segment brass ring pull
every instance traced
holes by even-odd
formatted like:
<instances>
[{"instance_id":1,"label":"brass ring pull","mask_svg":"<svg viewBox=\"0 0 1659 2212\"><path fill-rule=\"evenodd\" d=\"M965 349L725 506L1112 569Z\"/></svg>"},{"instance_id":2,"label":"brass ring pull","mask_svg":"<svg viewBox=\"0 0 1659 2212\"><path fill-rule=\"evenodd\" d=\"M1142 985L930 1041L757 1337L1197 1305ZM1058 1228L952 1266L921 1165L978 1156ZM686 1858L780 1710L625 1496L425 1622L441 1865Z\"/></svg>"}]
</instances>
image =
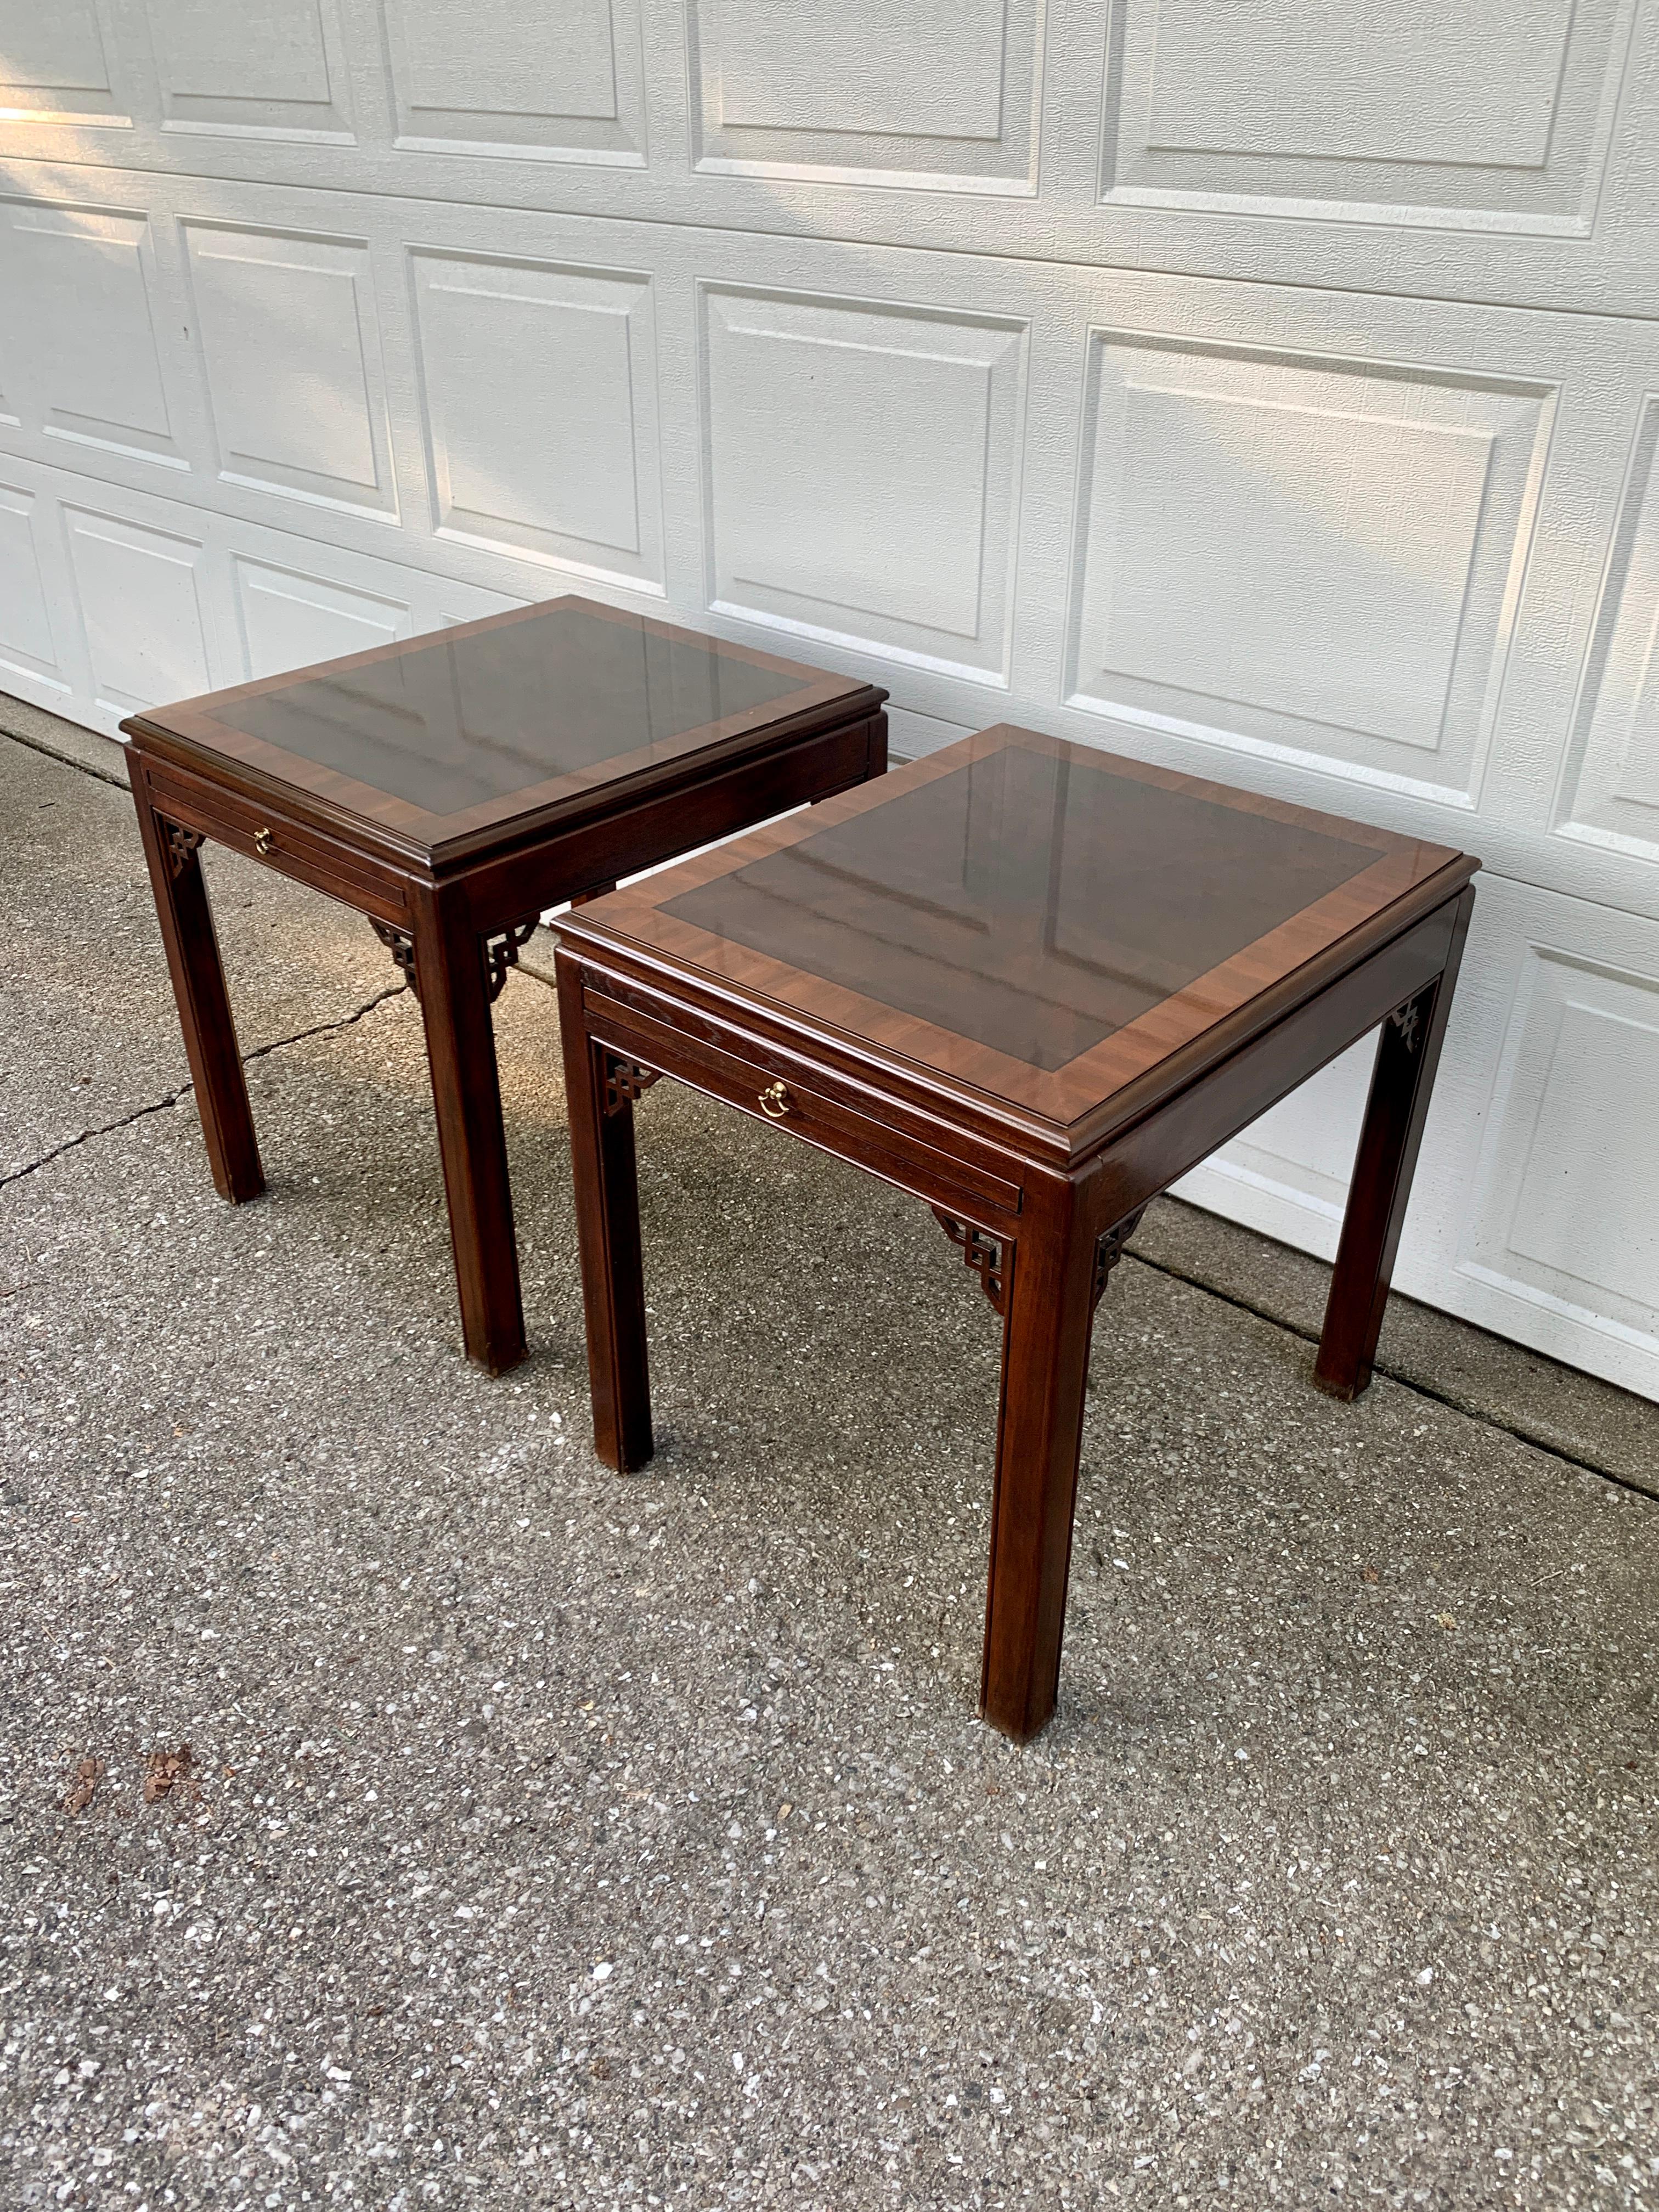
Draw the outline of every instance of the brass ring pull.
<instances>
[{"instance_id":1,"label":"brass ring pull","mask_svg":"<svg viewBox=\"0 0 1659 2212\"><path fill-rule=\"evenodd\" d=\"M267 854L273 849L275 842L275 833L268 827L262 827L255 830L252 842L256 852L262 855Z\"/></svg>"},{"instance_id":2,"label":"brass ring pull","mask_svg":"<svg viewBox=\"0 0 1659 2212\"><path fill-rule=\"evenodd\" d=\"M793 1102L786 1086L781 1080L776 1080L758 1096L760 1109L768 1117L775 1121L783 1119L789 1111Z\"/></svg>"}]
</instances>

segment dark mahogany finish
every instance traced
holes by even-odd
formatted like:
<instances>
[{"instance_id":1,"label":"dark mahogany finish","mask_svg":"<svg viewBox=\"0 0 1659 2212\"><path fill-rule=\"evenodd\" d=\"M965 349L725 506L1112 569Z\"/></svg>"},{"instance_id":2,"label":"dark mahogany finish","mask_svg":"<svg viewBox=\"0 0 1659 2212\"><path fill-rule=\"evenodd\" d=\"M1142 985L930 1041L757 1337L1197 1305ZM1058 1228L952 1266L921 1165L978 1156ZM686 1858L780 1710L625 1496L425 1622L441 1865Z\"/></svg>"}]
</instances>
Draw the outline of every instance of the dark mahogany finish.
<instances>
[{"instance_id":1,"label":"dark mahogany finish","mask_svg":"<svg viewBox=\"0 0 1659 2212\"><path fill-rule=\"evenodd\" d=\"M234 1203L258 1195L264 1182L198 849L211 836L356 908L368 918L422 1002L467 1353L497 1374L524 1356L524 1328L490 1009L540 912L612 890L619 877L883 774L886 763L884 691L573 596L140 714L124 723L135 799L216 1188Z\"/></svg>"},{"instance_id":2,"label":"dark mahogany finish","mask_svg":"<svg viewBox=\"0 0 1659 2212\"><path fill-rule=\"evenodd\" d=\"M1004 1322L1004 1347L981 1706L987 1720L1018 1740L1042 1728L1055 1702L1092 1315L1146 1203L1375 1026L1383 1032L1315 1377L1325 1390L1351 1398L1366 1387L1473 897L1471 857L1004 726L611 896L559 922L558 967L597 1443L609 1464L638 1468L653 1451L631 1103L659 1073L672 1075L860 1165L928 1202Z\"/></svg>"}]
</instances>

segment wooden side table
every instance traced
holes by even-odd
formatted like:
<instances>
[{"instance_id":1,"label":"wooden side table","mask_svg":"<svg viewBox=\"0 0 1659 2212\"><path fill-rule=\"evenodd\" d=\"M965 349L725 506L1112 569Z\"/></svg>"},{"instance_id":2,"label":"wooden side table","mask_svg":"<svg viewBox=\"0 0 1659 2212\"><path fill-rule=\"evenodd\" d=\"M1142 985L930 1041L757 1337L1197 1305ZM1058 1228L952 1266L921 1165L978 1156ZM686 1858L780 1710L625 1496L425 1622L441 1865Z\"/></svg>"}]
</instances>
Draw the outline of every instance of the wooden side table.
<instances>
[{"instance_id":1,"label":"wooden side table","mask_svg":"<svg viewBox=\"0 0 1659 2212\"><path fill-rule=\"evenodd\" d=\"M468 1354L495 1374L513 1366L526 1349L490 1006L543 910L612 887L617 878L884 772L886 760L884 690L591 602L568 597L137 715L123 724L135 800L216 1186L233 1203L258 1195L264 1182L198 848L210 836L362 912L421 1000Z\"/></svg>"},{"instance_id":2,"label":"wooden side table","mask_svg":"<svg viewBox=\"0 0 1659 2212\"><path fill-rule=\"evenodd\" d=\"M1040 1730L1055 1704L1091 1321L1113 1267L1147 1202L1323 1065L1380 1024L1381 1040L1314 1379L1347 1398L1367 1385L1480 866L1468 856L1007 726L980 733L796 820L761 830L562 919L557 957L597 1447L617 1468L639 1468L653 1453L631 1105L665 1073L865 1168L927 1202L1003 1321L1004 1344L981 1704L985 1718L1017 1740Z\"/></svg>"}]
</instances>

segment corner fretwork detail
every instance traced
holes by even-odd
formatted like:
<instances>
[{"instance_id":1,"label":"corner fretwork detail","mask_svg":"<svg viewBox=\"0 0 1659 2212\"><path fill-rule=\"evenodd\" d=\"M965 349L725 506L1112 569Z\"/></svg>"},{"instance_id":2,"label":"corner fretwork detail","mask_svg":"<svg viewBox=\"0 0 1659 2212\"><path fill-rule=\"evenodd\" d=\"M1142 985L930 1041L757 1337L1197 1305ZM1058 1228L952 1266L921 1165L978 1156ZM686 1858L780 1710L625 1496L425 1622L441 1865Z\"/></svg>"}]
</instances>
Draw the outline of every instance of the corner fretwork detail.
<instances>
[{"instance_id":1,"label":"corner fretwork detail","mask_svg":"<svg viewBox=\"0 0 1659 2212\"><path fill-rule=\"evenodd\" d=\"M164 848L171 877L176 879L204 842L204 834L166 821L163 817L161 821Z\"/></svg>"},{"instance_id":2,"label":"corner fretwork detail","mask_svg":"<svg viewBox=\"0 0 1659 2212\"><path fill-rule=\"evenodd\" d=\"M489 1000L493 1003L504 988L508 971L518 963L519 950L530 938L538 926L539 915L532 915L527 920L486 939L485 952Z\"/></svg>"},{"instance_id":3,"label":"corner fretwork detail","mask_svg":"<svg viewBox=\"0 0 1659 2212\"><path fill-rule=\"evenodd\" d=\"M1110 1274L1142 1218L1143 1208L1129 1215L1102 1233L1097 1242L1091 1297L1091 1310L1097 1305L1105 1291Z\"/></svg>"},{"instance_id":4,"label":"corner fretwork detail","mask_svg":"<svg viewBox=\"0 0 1659 2212\"><path fill-rule=\"evenodd\" d=\"M372 916L368 918L377 936L390 952L397 967L418 1000L420 994L414 939L410 933L383 922Z\"/></svg>"},{"instance_id":5,"label":"corner fretwork detail","mask_svg":"<svg viewBox=\"0 0 1659 2212\"><path fill-rule=\"evenodd\" d=\"M1405 1049L1408 1054L1415 1052L1420 1035L1420 1010L1419 1000L1413 999L1393 1012L1387 1018L1399 1034Z\"/></svg>"},{"instance_id":6,"label":"corner fretwork detail","mask_svg":"<svg viewBox=\"0 0 1659 2212\"><path fill-rule=\"evenodd\" d=\"M630 1105L659 1079L659 1073L620 1055L607 1054L605 1061L605 1110L607 1115L619 1112L624 1105Z\"/></svg>"},{"instance_id":7,"label":"corner fretwork detail","mask_svg":"<svg viewBox=\"0 0 1659 2212\"><path fill-rule=\"evenodd\" d=\"M1004 1312L1006 1292L1006 1241L936 1206L930 1208L951 1242L960 1249L964 1265L978 1277L985 1296L997 1313Z\"/></svg>"}]
</instances>

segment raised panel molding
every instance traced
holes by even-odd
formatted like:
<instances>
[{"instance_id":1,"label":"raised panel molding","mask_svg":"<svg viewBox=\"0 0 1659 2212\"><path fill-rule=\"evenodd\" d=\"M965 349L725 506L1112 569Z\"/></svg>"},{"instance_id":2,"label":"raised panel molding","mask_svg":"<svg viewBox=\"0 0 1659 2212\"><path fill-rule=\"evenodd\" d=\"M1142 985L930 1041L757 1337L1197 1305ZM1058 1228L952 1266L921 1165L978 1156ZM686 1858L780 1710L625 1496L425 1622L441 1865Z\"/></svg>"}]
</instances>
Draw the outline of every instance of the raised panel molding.
<instances>
[{"instance_id":1,"label":"raised panel molding","mask_svg":"<svg viewBox=\"0 0 1659 2212\"><path fill-rule=\"evenodd\" d=\"M0 0L0 119L41 123L130 127L131 121L112 88L104 36L94 0Z\"/></svg>"},{"instance_id":2,"label":"raised panel molding","mask_svg":"<svg viewBox=\"0 0 1659 2212\"><path fill-rule=\"evenodd\" d=\"M860 646L981 680L1006 681L1027 332L1023 324L859 300L709 288L704 291L704 380L711 595L716 611L796 633Z\"/></svg>"},{"instance_id":3,"label":"raised panel molding","mask_svg":"<svg viewBox=\"0 0 1659 2212\"><path fill-rule=\"evenodd\" d=\"M411 634L410 611L407 604L235 554L231 562L245 680L253 680L393 642Z\"/></svg>"},{"instance_id":4,"label":"raised panel molding","mask_svg":"<svg viewBox=\"0 0 1659 2212\"><path fill-rule=\"evenodd\" d=\"M35 533L35 495L29 490L0 482L0 671L17 670L63 688L63 679L40 564L40 550Z\"/></svg>"},{"instance_id":5,"label":"raised panel molding","mask_svg":"<svg viewBox=\"0 0 1659 2212\"><path fill-rule=\"evenodd\" d=\"M88 659L100 706L126 713L169 700L198 694L212 687L197 573L205 553L201 541L66 503L62 511Z\"/></svg>"},{"instance_id":6,"label":"raised panel molding","mask_svg":"<svg viewBox=\"0 0 1659 2212\"><path fill-rule=\"evenodd\" d=\"M833 10L781 9L768 0L691 0L695 160L703 170L1007 193L1035 191L1042 0L845 0Z\"/></svg>"},{"instance_id":7,"label":"raised panel molding","mask_svg":"<svg viewBox=\"0 0 1659 2212\"><path fill-rule=\"evenodd\" d=\"M221 473L229 480L301 499L397 519L388 416L368 246L359 240L241 230L191 222L182 226L195 305L202 365Z\"/></svg>"},{"instance_id":8,"label":"raised panel molding","mask_svg":"<svg viewBox=\"0 0 1659 2212\"><path fill-rule=\"evenodd\" d=\"M644 88L638 0L499 0L483 9L466 0L383 0L383 22L396 109L397 145L410 149L480 153L568 161L642 166L645 159Z\"/></svg>"},{"instance_id":9,"label":"raised panel molding","mask_svg":"<svg viewBox=\"0 0 1659 2212\"><path fill-rule=\"evenodd\" d=\"M1648 861L1659 861L1659 396L1650 396L1642 411L1583 678L1555 819L1556 833Z\"/></svg>"},{"instance_id":10,"label":"raised panel molding","mask_svg":"<svg viewBox=\"0 0 1659 2212\"><path fill-rule=\"evenodd\" d=\"M1475 0L1449 9L1439 0L1376 0L1363 9L1333 0L1118 0L1113 10L1104 100L1101 195L1109 202L1215 209L1249 214L1585 235L1592 225L1630 38L1634 0Z\"/></svg>"},{"instance_id":11,"label":"raised panel molding","mask_svg":"<svg viewBox=\"0 0 1659 2212\"><path fill-rule=\"evenodd\" d=\"M348 139L353 135L344 100L344 59L332 0L260 0L257 8L225 5L225 0L145 0L166 130L275 138Z\"/></svg>"},{"instance_id":12,"label":"raised panel molding","mask_svg":"<svg viewBox=\"0 0 1659 2212\"><path fill-rule=\"evenodd\" d=\"M1659 1116L1636 1103L1659 1098L1659 975L1620 969L1547 942L1528 947L1499 1064L1462 1270L1495 1291L1626 1340L1651 1357L1659 1356Z\"/></svg>"},{"instance_id":13,"label":"raised panel molding","mask_svg":"<svg viewBox=\"0 0 1659 2212\"><path fill-rule=\"evenodd\" d=\"M411 256L434 529L441 534L659 590L663 562L651 282L634 273L418 252Z\"/></svg>"},{"instance_id":14,"label":"raised panel molding","mask_svg":"<svg viewBox=\"0 0 1659 2212\"><path fill-rule=\"evenodd\" d=\"M1137 332L1096 331L1091 341L1067 685L1071 705L1467 805L1474 792L1491 727L1535 510L1553 394L1550 387L1363 361L1199 344Z\"/></svg>"},{"instance_id":15,"label":"raised panel molding","mask_svg":"<svg viewBox=\"0 0 1659 2212\"><path fill-rule=\"evenodd\" d=\"M148 218L142 214L33 201L1 201L7 290L28 308L9 325L8 336L15 350L19 411L34 416L45 435L182 469L189 465L175 442L150 308L155 257Z\"/></svg>"}]
</instances>

